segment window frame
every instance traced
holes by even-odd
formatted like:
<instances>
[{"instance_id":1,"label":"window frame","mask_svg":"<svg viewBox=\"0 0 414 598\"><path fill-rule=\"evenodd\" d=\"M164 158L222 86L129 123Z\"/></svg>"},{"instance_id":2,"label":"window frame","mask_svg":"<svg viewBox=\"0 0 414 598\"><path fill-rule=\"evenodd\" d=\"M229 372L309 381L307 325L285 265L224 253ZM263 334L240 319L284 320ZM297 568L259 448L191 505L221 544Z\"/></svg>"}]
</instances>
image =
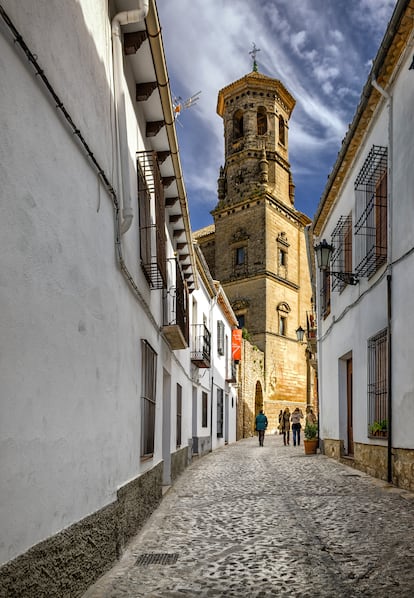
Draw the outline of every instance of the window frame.
<instances>
[{"instance_id":1,"label":"window frame","mask_svg":"<svg viewBox=\"0 0 414 598\"><path fill-rule=\"evenodd\" d=\"M368 340L368 380L367 389L368 411L368 436L371 438L375 437L388 438L388 429L377 430L373 428L375 423L380 424L385 421L388 428L388 379L389 341L387 329L384 329Z\"/></svg>"},{"instance_id":2,"label":"window frame","mask_svg":"<svg viewBox=\"0 0 414 598\"><path fill-rule=\"evenodd\" d=\"M182 443L182 386L177 382L176 389L176 447L179 448Z\"/></svg>"},{"instance_id":3,"label":"window frame","mask_svg":"<svg viewBox=\"0 0 414 598\"><path fill-rule=\"evenodd\" d=\"M140 454L141 458L149 458L153 456L155 443L156 396L157 364L157 354L147 340L141 338L141 435L141 441Z\"/></svg>"}]
</instances>

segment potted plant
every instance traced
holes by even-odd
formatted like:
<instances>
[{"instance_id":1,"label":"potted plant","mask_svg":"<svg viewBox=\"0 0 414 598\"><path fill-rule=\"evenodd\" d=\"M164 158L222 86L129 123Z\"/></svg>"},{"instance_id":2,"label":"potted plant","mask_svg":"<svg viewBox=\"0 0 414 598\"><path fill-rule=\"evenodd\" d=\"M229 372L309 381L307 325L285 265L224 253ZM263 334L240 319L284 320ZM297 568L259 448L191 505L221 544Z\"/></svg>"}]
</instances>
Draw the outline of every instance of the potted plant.
<instances>
[{"instance_id":1,"label":"potted plant","mask_svg":"<svg viewBox=\"0 0 414 598\"><path fill-rule=\"evenodd\" d=\"M369 426L369 434L372 436L380 436L387 437L388 423L386 419L379 421L374 421L372 425Z\"/></svg>"},{"instance_id":2,"label":"potted plant","mask_svg":"<svg viewBox=\"0 0 414 598\"><path fill-rule=\"evenodd\" d=\"M305 438L304 440L305 454L316 454L319 442L318 435L318 426L317 422L313 423L307 422L305 426L304 433Z\"/></svg>"}]
</instances>

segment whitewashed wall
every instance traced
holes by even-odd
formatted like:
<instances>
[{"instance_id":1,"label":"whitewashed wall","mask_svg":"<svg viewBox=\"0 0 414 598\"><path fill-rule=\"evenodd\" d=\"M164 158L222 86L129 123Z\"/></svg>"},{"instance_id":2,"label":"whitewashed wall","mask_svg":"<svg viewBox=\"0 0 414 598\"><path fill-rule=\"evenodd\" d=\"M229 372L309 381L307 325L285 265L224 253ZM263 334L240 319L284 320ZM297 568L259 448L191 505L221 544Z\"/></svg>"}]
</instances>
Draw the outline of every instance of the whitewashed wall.
<instances>
[{"instance_id":1,"label":"whitewashed wall","mask_svg":"<svg viewBox=\"0 0 414 598\"><path fill-rule=\"evenodd\" d=\"M36 544L115 500L116 490L162 460L162 402L163 372L168 371L174 394L177 381L183 385L184 443L188 441L191 392L188 352L173 358L155 326L130 290L117 266L114 245L114 219L112 203L87 159L28 64L5 33L0 35L1 122L0 159L1 198L0 313L1 358L0 477L2 481L0 563L6 562ZM38 0L29 3L1 2L11 17L111 181L115 184L115 170L110 23L105 3L95 0L60 3ZM158 355L156 442L154 458L149 462L140 463L141 338L147 339ZM135 204L134 224L123 239L124 258L156 323L161 325L161 291L150 292L138 265L138 222ZM143 124L138 107L126 94L128 119L131 129L130 162L134 165L136 149L144 149L143 137L133 115Z\"/></svg>"},{"instance_id":2,"label":"whitewashed wall","mask_svg":"<svg viewBox=\"0 0 414 598\"><path fill-rule=\"evenodd\" d=\"M391 260L396 264L392 267L392 336L393 348L392 371L393 427L393 445L402 448L413 448L414 444L412 432L414 425L414 374L411 357L414 351L414 342L410 327L412 299L414 288L414 254L410 254L414 244L413 239L414 204L413 199L414 179L413 164L414 152L412 140L414 132L414 113L412 109L412 90L413 72L409 70L413 55L407 53L392 89L393 104L391 112L386 101L382 101L354 163L352 170L346 179L320 237L329 240L339 218L353 212L355 202L354 183L373 144L388 147L391 170L391 208L389 212L392 242ZM369 339L387 326L387 283L382 270L369 279L363 277L355 287L348 286L342 293L331 291L331 313L327 318L319 320L318 362L320 386L321 437L346 440L347 431L345 359L352 355L353 365L354 441L365 443L382 443L378 440L370 440L367 435L367 343ZM388 120L390 113L392 120L392 143L390 148Z\"/></svg>"}]
</instances>

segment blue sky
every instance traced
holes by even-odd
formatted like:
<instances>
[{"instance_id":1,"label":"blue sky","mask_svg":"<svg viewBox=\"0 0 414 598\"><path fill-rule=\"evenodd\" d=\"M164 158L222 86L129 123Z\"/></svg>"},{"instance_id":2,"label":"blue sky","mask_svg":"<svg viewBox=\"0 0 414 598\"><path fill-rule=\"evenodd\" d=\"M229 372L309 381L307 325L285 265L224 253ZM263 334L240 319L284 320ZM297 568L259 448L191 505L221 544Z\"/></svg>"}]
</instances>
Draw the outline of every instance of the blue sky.
<instances>
[{"instance_id":1,"label":"blue sky","mask_svg":"<svg viewBox=\"0 0 414 598\"><path fill-rule=\"evenodd\" d=\"M224 164L224 145L222 119L216 113L217 96L219 90L252 70L251 50L253 41L259 49L257 60L259 72L281 80L297 101L290 120L289 139L289 155L295 186L295 207L309 216L313 216L346 132L355 112L363 88L397 0L260 0L157 0L158 9L172 94L186 99L201 90L199 101L188 110L184 110L176 121L181 160L189 203L192 228L196 230L213 222L210 212L217 204L217 181L220 165Z\"/></svg>"}]
</instances>

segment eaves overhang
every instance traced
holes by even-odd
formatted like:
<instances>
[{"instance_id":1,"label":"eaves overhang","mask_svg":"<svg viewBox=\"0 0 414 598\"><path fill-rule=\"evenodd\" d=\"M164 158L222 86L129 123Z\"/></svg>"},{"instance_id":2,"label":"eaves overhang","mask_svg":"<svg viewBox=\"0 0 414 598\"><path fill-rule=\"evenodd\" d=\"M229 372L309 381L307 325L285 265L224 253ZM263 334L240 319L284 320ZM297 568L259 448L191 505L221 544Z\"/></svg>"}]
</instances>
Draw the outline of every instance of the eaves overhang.
<instances>
[{"instance_id":1,"label":"eaves overhang","mask_svg":"<svg viewBox=\"0 0 414 598\"><path fill-rule=\"evenodd\" d=\"M396 67L412 33L414 13L414 0L399 0L396 6L375 59L366 83L363 89L357 110L345 136L336 161L330 174L313 219L312 228L313 234L318 236L321 232L334 205L346 177L350 171L356 155L363 142L368 129L381 100L381 93L371 85L373 78L384 90L389 85Z\"/></svg>"}]
</instances>

